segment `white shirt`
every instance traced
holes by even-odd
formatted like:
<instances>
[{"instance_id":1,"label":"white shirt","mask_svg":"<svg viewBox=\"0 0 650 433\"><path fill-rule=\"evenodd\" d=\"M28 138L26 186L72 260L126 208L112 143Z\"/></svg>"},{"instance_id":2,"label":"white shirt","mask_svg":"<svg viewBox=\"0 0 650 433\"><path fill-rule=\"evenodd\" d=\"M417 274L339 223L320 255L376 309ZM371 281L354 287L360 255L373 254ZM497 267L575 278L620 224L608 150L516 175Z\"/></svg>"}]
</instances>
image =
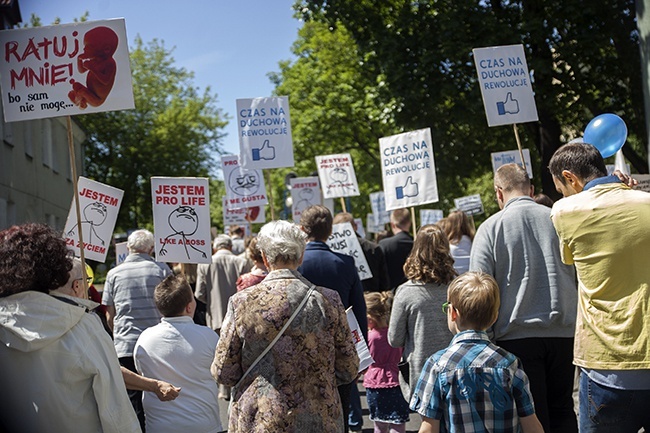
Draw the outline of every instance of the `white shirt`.
<instances>
[{"instance_id":1,"label":"white shirt","mask_svg":"<svg viewBox=\"0 0 650 433\"><path fill-rule=\"evenodd\" d=\"M454 259L454 267L459 275L469 271L470 256L472 245L472 241L467 235L463 235L460 240L458 244L456 245L450 243L450 254Z\"/></svg>"},{"instance_id":2,"label":"white shirt","mask_svg":"<svg viewBox=\"0 0 650 433\"><path fill-rule=\"evenodd\" d=\"M183 389L174 401L161 402L153 392L143 392L143 405L145 410L147 431L159 433L189 431L199 433L214 433L222 431L217 398L218 387L210 372L210 368L219 336L210 328L194 324L191 317L184 316L177 317L162 317L161 323L142 332L136 344L134 352L135 365L139 373L147 377L163 380Z\"/></svg>"}]
</instances>

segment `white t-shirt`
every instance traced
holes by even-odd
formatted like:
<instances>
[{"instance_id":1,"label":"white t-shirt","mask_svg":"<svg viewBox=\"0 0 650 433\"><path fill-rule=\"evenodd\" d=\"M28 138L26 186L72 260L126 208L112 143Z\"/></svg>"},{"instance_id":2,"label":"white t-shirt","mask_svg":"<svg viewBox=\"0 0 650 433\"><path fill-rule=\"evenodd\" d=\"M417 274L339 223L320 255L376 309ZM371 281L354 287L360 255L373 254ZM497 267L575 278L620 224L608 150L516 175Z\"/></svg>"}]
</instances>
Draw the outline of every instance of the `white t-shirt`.
<instances>
[{"instance_id":1,"label":"white t-shirt","mask_svg":"<svg viewBox=\"0 0 650 433\"><path fill-rule=\"evenodd\" d=\"M139 373L147 377L163 380L183 389L175 400L163 402L152 392L143 392L143 400L147 431L159 433L176 433L186 431L201 433L214 433L222 431L218 403L218 386L211 375L210 370L219 336L210 328L194 324L191 317L184 316L177 317L162 317L161 323L142 332L136 344L134 352L135 364Z\"/></svg>"},{"instance_id":2,"label":"white t-shirt","mask_svg":"<svg viewBox=\"0 0 650 433\"><path fill-rule=\"evenodd\" d=\"M470 255L472 245L472 241L467 235L463 235L457 245L450 244L450 254L454 259L454 267L459 275L464 273L469 270Z\"/></svg>"}]
</instances>

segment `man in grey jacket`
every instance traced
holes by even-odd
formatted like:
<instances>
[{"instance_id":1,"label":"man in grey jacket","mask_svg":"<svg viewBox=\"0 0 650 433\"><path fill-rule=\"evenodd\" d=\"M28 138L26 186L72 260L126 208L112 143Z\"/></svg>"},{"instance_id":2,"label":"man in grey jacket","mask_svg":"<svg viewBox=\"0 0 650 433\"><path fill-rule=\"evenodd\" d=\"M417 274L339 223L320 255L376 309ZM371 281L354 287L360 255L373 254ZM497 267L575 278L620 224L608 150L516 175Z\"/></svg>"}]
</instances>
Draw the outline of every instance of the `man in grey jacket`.
<instances>
[{"instance_id":1,"label":"man in grey jacket","mask_svg":"<svg viewBox=\"0 0 650 433\"><path fill-rule=\"evenodd\" d=\"M575 269L561 262L558 237L550 219L550 208L533 202L534 189L525 170L516 164L507 164L498 169L494 178L495 191L501 211L487 219L477 230L470 257L470 271L483 271L495 277L500 287L501 304L498 318L492 329L494 342L519 357L529 378L537 414L546 432L578 432L572 397L575 370L572 364L573 342L577 305L577 294Z\"/></svg>"}]
</instances>

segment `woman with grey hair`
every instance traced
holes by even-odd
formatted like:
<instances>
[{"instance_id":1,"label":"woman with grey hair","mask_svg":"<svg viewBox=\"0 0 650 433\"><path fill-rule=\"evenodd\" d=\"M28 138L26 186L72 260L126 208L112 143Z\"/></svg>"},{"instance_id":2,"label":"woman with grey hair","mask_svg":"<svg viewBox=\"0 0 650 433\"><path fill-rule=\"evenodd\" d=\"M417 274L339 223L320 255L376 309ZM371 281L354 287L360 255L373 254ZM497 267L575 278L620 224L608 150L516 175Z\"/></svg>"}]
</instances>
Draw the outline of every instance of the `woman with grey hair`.
<instances>
[{"instance_id":1,"label":"woman with grey hair","mask_svg":"<svg viewBox=\"0 0 650 433\"><path fill-rule=\"evenodd\" d=\"M263 282L231 296L211 370L216 381L233 388L228 432L272 431L295 432L316 431L343 432L343 421L337 386L352 382L357 376L358 358L342 304L336 291L314 286L296 271L302 260L306 242L304 233L295 224L285 221L276 221L265 224L258 236L258 244L269 273Z\"/></svg>"}]
</instances>

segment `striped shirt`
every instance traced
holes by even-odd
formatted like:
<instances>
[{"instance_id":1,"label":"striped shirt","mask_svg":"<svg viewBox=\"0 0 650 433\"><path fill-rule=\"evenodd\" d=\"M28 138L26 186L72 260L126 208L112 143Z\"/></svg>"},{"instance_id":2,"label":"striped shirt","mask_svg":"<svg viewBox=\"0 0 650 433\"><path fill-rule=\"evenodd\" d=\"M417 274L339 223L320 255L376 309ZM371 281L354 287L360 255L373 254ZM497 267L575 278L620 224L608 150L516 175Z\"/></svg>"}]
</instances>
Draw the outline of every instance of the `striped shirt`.
<instances>
[{"instance_id":1,"label":"striped shirt","mask_svg":"<svg viewBox=\"0 0 650 433\"><path fill-rule=\"evenodd\" d=\"M527 376L522 369L519 359L515 356L490 342L486 333L481 331L463 331L455 336L447 349L441 350L428 359L422 371L414 391L410 404L411 409L428 418L441 420L441 432L519 432L519 417L531 416L535 413Z\"/></svg>"},{"instance_id":2,"label":"striped shirt","mask_svg":"<svg viewBox=\"0 0 650 433\"><path fill-rule=\"evenodd\" d=\"M116 314L114 320L113 334L115 347L118 357L132 357L136 341L144 329L159 324L161 316L153 302L153 293L156 285L172 272L167 265L156 261L148 254L135 254L129 254L123 263L109 271L105 283L102 299L102 304L115 307Z\"/></svg>"}]
</instances>

